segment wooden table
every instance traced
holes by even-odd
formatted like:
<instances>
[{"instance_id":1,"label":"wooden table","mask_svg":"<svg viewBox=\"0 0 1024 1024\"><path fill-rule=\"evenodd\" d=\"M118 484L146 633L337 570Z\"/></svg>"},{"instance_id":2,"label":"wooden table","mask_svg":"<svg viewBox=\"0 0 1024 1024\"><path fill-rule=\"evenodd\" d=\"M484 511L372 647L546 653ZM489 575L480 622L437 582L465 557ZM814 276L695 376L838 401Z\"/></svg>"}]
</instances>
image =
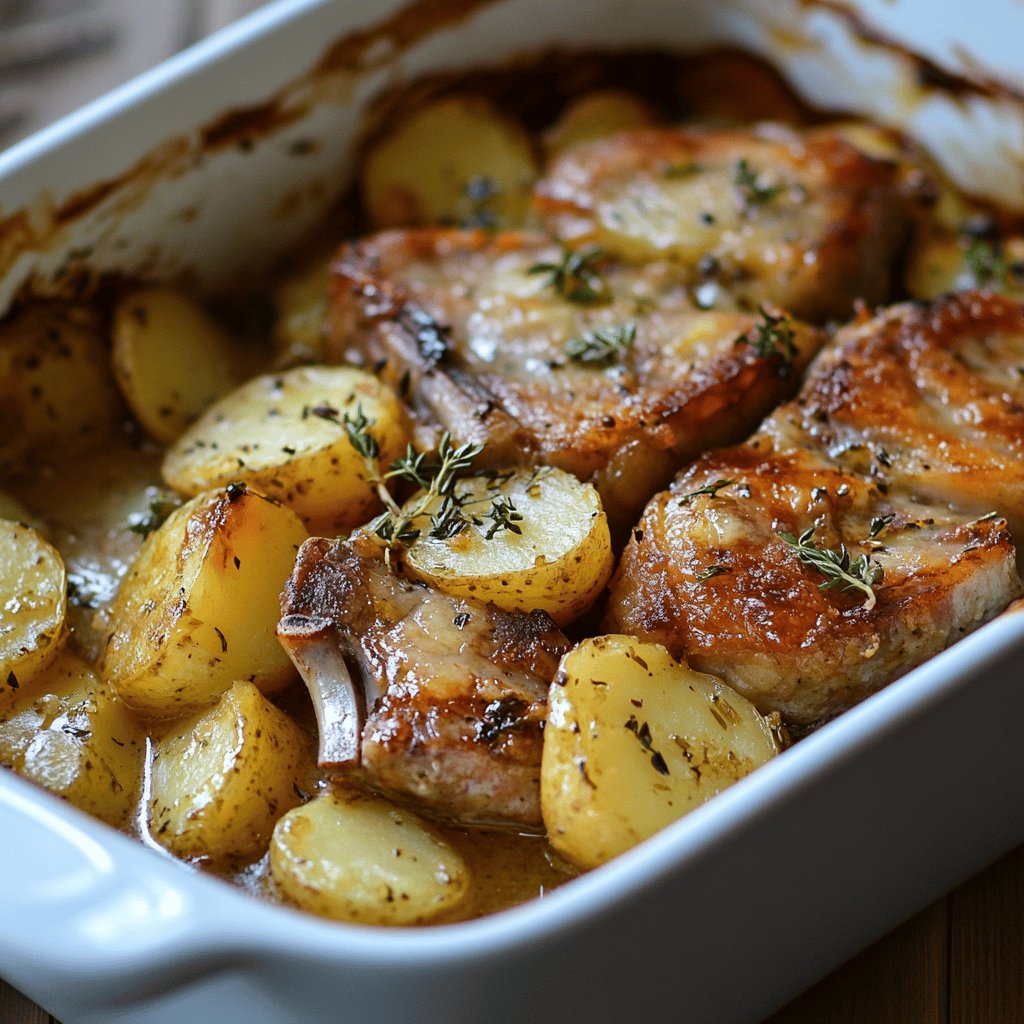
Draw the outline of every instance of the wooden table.
<instances>
[{"instance_id":1,"label":"wooden table","mask_svg":"<svg viewBox=\"0 0 1024 1024\"><path fill-rule=\"evenodd\" d=\"M890 934L770 1018L765 1024L1024 1024L1024 845ZM0 981L0 1023L5 1024L56 1024L53 1018Z\"/></svg>"}]
</instances>

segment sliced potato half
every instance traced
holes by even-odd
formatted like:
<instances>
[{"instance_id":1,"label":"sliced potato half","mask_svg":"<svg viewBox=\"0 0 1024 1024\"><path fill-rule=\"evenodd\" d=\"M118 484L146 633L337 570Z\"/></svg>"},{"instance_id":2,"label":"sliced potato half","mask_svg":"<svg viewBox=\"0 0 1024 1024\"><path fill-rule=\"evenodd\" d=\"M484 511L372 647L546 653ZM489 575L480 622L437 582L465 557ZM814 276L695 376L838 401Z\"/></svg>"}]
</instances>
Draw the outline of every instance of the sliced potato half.
<instances>
[{"instance_id":1,"label":"sliced potato half","mask_svg":"<svg viewBox=\"0 0 1024 1024\"><path fill-rule=\"evenodd\" d=\"M325 343L324 330L326 319L331 268L331 254L318 254L308 259L282 279L273 292L273 298L276 314L273 330L273 339L278 358L278 366L322 361L325 356Z\"/></svg>"},{"instance_id":2,"label":"sliced potato half","mask_svg":"<svg viewBox=\"0 0 1024 1024\"><path fill-rule=\"evenodd\" d=\"M327 793L285 815L276 826L269 851L274 881L288 898L304 910L337 920L378 925L409 925L425 923L449 916L461 906L469 889L469 872L460 855L420 818L381 799L352 792Z\"/></svg>"},{"instance_id":3,"label":"sliced potato half","mask_svg":"<svg viewBox=\"0 0 1024 1024\"><path fill-rule=\"evenodd\" d=\"M233 385L229 335L194 299L171 287L153 286L129 292L114 308L112 322L112 360L114 375L131 410L147 432L157 440L168 444L180 435L187 425Z\"/></svg>"},{"instance_id":4,"label":"sliced potato half","mask_svg":"<svg viewBox=\"0 0 1024 1024\"><path fill-rule=\"evenodd\" d=\"M406 563L414 573L451 595L492 603L506 610L545 610L560 626L575 620L593 604L609 578L614 564L608 525L596 488L561 470L548 468L523 469L466 478L456 484L455 493L464 513L475 521L452 537L431 537L431 522L425 517L416 522L422 534L408 549Z\"/></svg>"},{"instance_id":5,"label":"sliced potato half","mask_svg":"<svg viewBox=\"0 0 1024 1024\"><path fill-rule=\"evenodd\" d=\"M8 718L0 724L0 762L85 811L117 827L126 825L136 809L143 761L144 736L139 725L125 707L85 662L65 649L33 682L38 696L27 695L19 699Z\"/></svg>"},{"instance_id":6,"label":"sliced potato half","mask_svg":"<svg viewBox=\"0 0 1024 1024\"><path fill-rule=\"evenodd\" d=\"M313 762L311 744L296 722L266 699L253 684L238 681L226 692L215 707L160 739L154 746L150 811L150 833L177 857L206 857L216 861L251 858L263 854L277 819L301 801L301 788L309 785Z\"/></svg>"},{"instance_id":7,"label":"sliced potato half","mask_svg":"<svg viewBox=\"0 0 1024 1024\"><path fill-rule=\"evenodd\" d=\"M253 379L216 403L170 447L163 462L163 475L169 486L188 496L238 480L249 484L293 509L314 533L331 536L367 522L378 508L378 499L362 460L349 441L343 422L345 415L356 416L359 410L375 424L370 430L380 446L380 463L385 466L405 452L408 436L404 412L396 395L373 375L351 367L308 366Z\"/></svg>"},{"instance_id":8,"label":"sliced potato half","mask_svg":"<svg viewBox=\"0 0 1024 1024\"><path fill-rule=\"evenodd\" d=\"M376 142L366 156L361 175L361 187L366 212L372 228L442 224L490 228L518 227L528 222L531 189L539 170L531 138L517 122L499 113L485 97L475 95L448 96L422 106Z\"/></svg>"},{"instance_id":9,"label":"sliced potato half","mask_svg":"<svg viewBox=\"0 0 1024 1024\"><path fill-rule=\"evenodd\" d=\"M565 656L549 696L549 715L544 737L541 778L542 813L552 846L581 869L594 867L636 845L758 767L778 752L769 724L746 699L713 676L698 673L675 661L662 646L613 635L585 640Z\"/></svg>"},{"instance_id":10,"label":"sliced potato half","mask_svg":"<svg viewBox=\"0 0 1024 1024\"><path fill-rule=\"evenodd\" d=\"M33 529L15 521L0 520L0 709L10 706L18 696L26 694L35 677L53 661L66 639L66 572L60 554Z\"/></svg>"},{"instance_id":11,"label":"sliced potato half","mask_svg":"<svg viewBox=\"0 0 1024 1024\"><path fill-rule=\"evenodd\" d=\"M292 511L239 484L225 490L200 496L175 511L143 544L112 605L107 643L102 656L101 672L133 711L163 719L184 715L212 704L238 678L252 681L270 693L293 677L293 666L274 636L279 613L278 597L307 531Z\"/></svg>"}]
</instances>

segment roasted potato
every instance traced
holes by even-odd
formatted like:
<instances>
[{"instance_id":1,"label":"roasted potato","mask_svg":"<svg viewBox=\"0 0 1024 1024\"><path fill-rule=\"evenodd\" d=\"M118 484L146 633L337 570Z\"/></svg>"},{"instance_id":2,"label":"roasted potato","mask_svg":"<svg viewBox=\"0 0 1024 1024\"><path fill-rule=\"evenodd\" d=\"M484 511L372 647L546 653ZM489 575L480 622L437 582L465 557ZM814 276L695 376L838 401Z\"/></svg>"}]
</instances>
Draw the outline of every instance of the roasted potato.
<instances>
[{"instance_id":1,"label":"roasted potato","mask_svg":"<svg viewBox=\"0 0 1024 1024\"><path fill-rule=\"evenodd\" d=\"M275 315L273 337L278 365L291 365L297 363L321 362L325 356L325 339L324 332L333 252L329 254L317 252L282 279L273 292Z\"/></svg>"},{"instance_id":2,"label":"roasted potato","mask_svg":"<svg viewBox=\"0 0 1024 1024\"><path fill-rule=\"evenodd\" d=\"M0 327L0 474L24 471L27 457L44 455L53 449L63 453L88 448L115 426L122 411L108 367L109 360L97 317L85 308L51 304L28 306Z\"/></svg>"},{"instance_id":3,"label":"roasted potato","mask_svg":"<svg viewBox=\"0 0 1024 1024\"><path fill-rule=\"evenodd\" d=\"M372 374L350 367L309 366L255 378L215 404L172 445L164 459L163 474L169 486L189 496L236 481L246 482L294 510L314 533L325 535L346 532L368 520L378 508L378 498L359 453L351 446L343 419L361 412L374 424L371 431L380 449L380 463L385 466L404 452L408 437L405 417L398 397Z\"/></svg>"},{"instance_id":4,"label":"roasted potato","mask_svg":"<svg viewBox=\"0 0 1024 1024\"><path fill-rule=\"evenodd\" d=\"M552 847L578 867L592 868L636 845L764 763L778 751L770 725L748 701L719 680L677 663L661 645L640 642L631 637L612 635L585 640L564 658L550 691L541 770L541 811Z\"/></svg>"},{"instance_id":5,"label":"roasted potato","mask_svg":"<svg viewBox=\"0 0 1024 1024\"><path fill-rule=\"evenodd\" d=\"M617 131L657 124L659 119L654 110L643 100L633 93L618 89L602 89L585 94L573 100L566 106L556 121L544 134L544 144L548 154L555 154L577 143L599 138Z\"/></svg>"},{"instance_id":6,"label":"roasted potato","mask_svg":"<svg viewBox=\"0 0 1024 1024\"><path fill-rule=\"evenodd\" d=\"M0 635L0 709L10 706L16 698L30 692L26 689L54 659L66 639L66 571L60 555L31 527L9 520L0 520Z\"/></svg>"},{"instance_id":7,"label":"roasted potato","mask_svg":"<svg viewBox=\"0 0 1024 1024\"><path fill-rule=\"evenodd\" d=\"M276 826L270 848L270 859L274 880L286 896L304 910L338 920L378 925L407 925L427 923L450 915L462 905L469 887L469 871L459 854L419 817L382 799L352 792L335 792L323 795L283 816Z\"/></svg>"},{"instance_id":8,"label":"roasted potato","mask_svg":"<svg viewBox=\"0 0 1024 1024\"><path fill-rule=\"evenodd\" d=\"M103 675L132 709L152 718L173 718L211 705L237 678L251 681L270 692L293 677L292 665L275 638L279 595L300 545L308 535L293 512L242 485L231 485L225 490L202 495L179 508L147 539L123 581L111 609L107 643L100 662Z\"/></svg>"},{"instance_id":9,"label":"roasted potato","mask_svg":"<svg viewBox=\"0 0 1024 1024\"><path fill-rule=\"evenodd\" d=\"M531 138L519 124L497 111L489 101L478 95L449 96L421 106L370 148L362 167L361 188L367 218L373 228L442 224L492 228L523 226L529 218L531 188L539 170Z\"/></svg>"},{"instance_id":10,"label":"roasted potato","mask_svg":"<svg viewBox=\"0 0 1024 1024\"><path fill-rule=\"evenodd\" d=\"M415 522L422 532L407 550L406 564L414 573L449 594L491 603L508 611L543 609L561 626L573 621L589 608L606 585L614 565L607 520L595 487L561 470L547 467L534 470L524 469L465 478L455 485L456 502L470 523L450 537L444 529L434 529L426 516ZM439 500L427 507L436 520L441 508ZM405 508L415 508L421 497L414 496Z\"/></svg>"},{"instance_id":11,"label":"roasted potato","mask_svg":"<svg viewBox=\"0 0 1024 1024\"><path fill-rule=\"evenodd\" d=\"M129 823L138 799L143 761L144 739L140 727L121 702L86 663L66 650L35 678L33 689L38 695L21 696L6 720L0 723L0 762L73 804L118 828Z\"/></svg>"},{"instance_id":12,"label":"roasted potato","mask_svg":"<svg viewBox=\"0 0 1024 1024\"><path fill-rule=\"evenodd\" d=\"M314 758L308 737L290 717L266 699L252 683L236 681L212 709L172 730L154 745L149 825L152 836L178 857L202 857L217 861L258 857L264 852L277 819L300 802L302 789L310 785Z\"/></svg>"},{"instance_id":13,"label":"roasted potato","mask_svg":"<svg viewBox=\"0 0 1024 1024\"><path fill-rule=\"evenodd\" d=\"M130 291L114 307L111 332L113 373L131 410L146 431L157 440L168 444L180 435L187 425L233 385L229 335L194 299L171 287L155 286Z\"/></svg>"}]
</instances>

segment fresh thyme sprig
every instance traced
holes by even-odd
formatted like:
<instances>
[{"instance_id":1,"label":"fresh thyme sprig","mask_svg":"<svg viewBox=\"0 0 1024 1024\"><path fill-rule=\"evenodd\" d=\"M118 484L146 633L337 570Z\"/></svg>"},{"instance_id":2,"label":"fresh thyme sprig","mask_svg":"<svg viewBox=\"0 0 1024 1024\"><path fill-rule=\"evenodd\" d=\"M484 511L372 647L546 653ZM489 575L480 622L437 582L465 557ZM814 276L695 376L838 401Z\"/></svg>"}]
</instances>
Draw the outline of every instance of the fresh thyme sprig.
<instances>
[{"instance_id":1,"label":"fresh thyme sprig","mask_svg":"<svg viewBox=\"0 0 1024 1024\"><path fill-rule=\"evenodd\" d=\"M713 498L717 495L718 491L735 483L735 479L718 479L712 483L704 485L697 489L682 496L679 501L679 505L686 506L693 502L697 497L706 496Z\"/></svg>"},{"instance_id":2,"label":"fresh thyme sprig","mask_svg":"<svg viewBox=\"0 0 1024 1024\"><path fill-rule=\"evenodd\" d=\"M535 263L527 271L528 275L548 274L543 286L553 288L556 293L572 302L588 304L606 301L610 298L608 287L596 266L606 255L603 249L595 247L575 251L564 248L562 258L558 263L549 261Z\"/></svg>"},{"instance_id":3,"label":"fresh thyme sprig","mask_svg":"<svg viewBox=\"0 0 1024 1024\"><path fill-rule=\"evenodd\" d=\"M745 208L761 205L767 205L783 191L783 186L779 184L765 184L762 178L762 174L749 163L746 158L741 158L733 165L733 183L739 193Z\"/></svg>"},{"instance_id":4,"label":"fresh thyme sprig","mask_svg":"<svg viewBox=\"0 0 1024 1024\"><path fill-rule=\"evenodd\" d=\"M739 340L752 346L760 358L774 361L777 375L782 379L788 378L797 352L795 344L795 332L789 318L785 313L773 314L762 305L759 309L762 318L755 324L753 339L747 334L741 335Z\"/></svg>"},{"instance_id":5,"label":"fresh thyme sprig","mask_svg":"<svg viewBox=\"0 0 1024 1024\"><path fill-rule=\"evenodd\" d=\"M565 352L570 360L583 363L608 363L631 346L636 338L636 324L632 322L586 332L582 336L570 339L565 345Z\"/></svg>"},{"instance_id":6,"label":"fresh thyme sprig","mask_svg":"<svg viewBox=\"0 0 1024 1024\"><path fill-rule=\"evenodd\" d=\"M471 525L481 526L485 520L469 509L478 502L459 492L455 485L485 448L482 444L453 445L449 433L445 432L438 447L438 462L428 462L427 457L409 445L404 456L382 472L379 462L379 444L369 431L374 423L358 405L354 415L346 413L341 423L348 435L349 442L362 458L370 481L374 486L385 509L370 525L372 532L386 544L388 549L413 544L423 533L422 520L429 519L428 537L440 540L451 539ZM507 497L499 493L489 497L492 506L486 516L492 523L484 536L489 540L501 530L522 534L520 524L524 517ZM402 480L419 488L423 492L411 505L399 506L386 485L392 480Z\"/></svg>"},{"instance_id":7,"label":"fresh thyme sprig","mask_svg":"<svg viewBox=\"0 0 1024 1024\"><path fill-rule=\"evenodd\" d=\"M882 567L873 562L868 554L863 554L855 560L851 559L845 544L840 544L839 551L821 547L814 542L815 526L796 536L788 531L779 531L779 536L793 550L800 563L816 570L827 579L818 586L823 591L838 587L845 591L856 589L865 594L864 610L871 611L876 603L875 586L882 582L884 575Z\"/></svg>"}]
</instances>

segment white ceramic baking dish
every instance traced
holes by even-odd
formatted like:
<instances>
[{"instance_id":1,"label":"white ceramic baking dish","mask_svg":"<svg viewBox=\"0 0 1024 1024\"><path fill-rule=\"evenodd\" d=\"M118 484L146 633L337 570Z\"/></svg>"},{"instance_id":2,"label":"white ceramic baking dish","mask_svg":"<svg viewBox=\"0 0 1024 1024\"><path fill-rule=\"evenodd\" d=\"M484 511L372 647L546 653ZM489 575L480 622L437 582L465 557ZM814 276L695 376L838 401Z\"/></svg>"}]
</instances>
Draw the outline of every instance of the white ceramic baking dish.
<instances>
[{"instance_id":1,"label":"white ceramic baking dish","mask_svg":"<svg viewBox=\"0 0 1024 1024\"><path fill-rule=\"evenodd\" d=\"M942 892L1024 839L1024 768L1019 735L1024 715L1024 614L1012 611L858 707L630 854L528 905L483 920L416 931L392 931L331 924L257 901L129 840L5 772L0 777L0 974L68 1024L295 1024L301 1022L617 1021L632 1018L730 1024L757 1020ZM864 0L852 14L843 3L737 0L581 0L550 5L538 0L422 0L402 15L401 0L281 0L0 157L0 306L26 284L55 294L78 286L82 268L185 277L205 289L266 266L320 217L344 185L353 137L367 103L384 87L434 69L479 66L554 44L565 47L738 44L770 56L812 100L903 126L935 149L959 181L1024 208L1024 106L1011 94L1024 91L1018 4ZM934 65L914 62L899 47L924 54Z\"/></svg>"}]
</instances>

